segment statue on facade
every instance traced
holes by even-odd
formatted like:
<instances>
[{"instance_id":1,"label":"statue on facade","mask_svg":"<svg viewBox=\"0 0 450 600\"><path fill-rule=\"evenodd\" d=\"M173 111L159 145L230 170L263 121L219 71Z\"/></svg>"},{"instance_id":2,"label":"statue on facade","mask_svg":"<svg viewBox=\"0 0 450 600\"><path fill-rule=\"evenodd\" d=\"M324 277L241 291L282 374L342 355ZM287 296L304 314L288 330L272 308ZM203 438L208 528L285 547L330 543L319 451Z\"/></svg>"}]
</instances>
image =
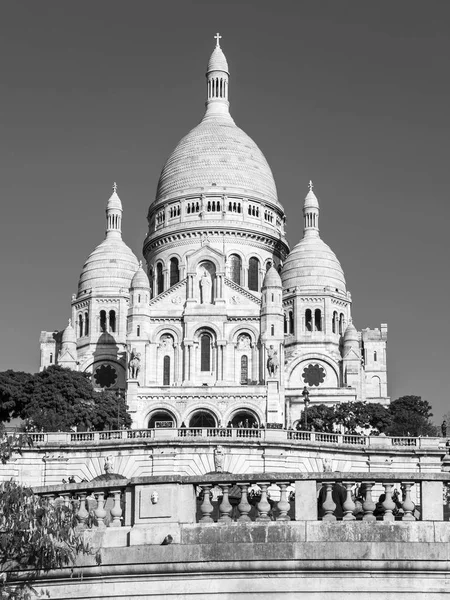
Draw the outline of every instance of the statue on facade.
<instances>
[{"instance_id":1,"label":"statue on facade","mask_svg":"<svg viewBox=\"0 0 450 600\"><path fill-rule=\"evenodd\" d=\"M267 369L270 377L275 377L277 374L279 365L278 352L274 348L272 344L267 351L268 356L267 363Z\"/></svg>"},{"instance_id":2,"label":"statue on facade","mask_svg":"<svg viewBox=\"0 0 450 600\"><path fill-rule=\"evenodd\" d=\"M106 474L112 473L113 472L114 464L113 456L112 455L108 455L105 460L104 466L104 470Z\"/></svg>"},{"instance_id":3,"label":"statue on facade","mask_svg":"<svg viewBox=\"0 0 450 600\"><path fill-rule=\"evenodd\" d=\"M214 453L215 472L220 473L224 472L223 471L224 455L224 450L223 446L217 446Z\"/></svg>"},{"instance_id":4,"label":"statue on facade","mask_svg":"<svg viewBox=\"0 0 450 600\"><path fill-rule=\"evenodd\" d=\"M201 304L211 304L211 289L212 285L210 273L205 269L203 269L203 272L200 278Z\"/></svg>"},{"instance_id":5,"label":"statue on facade","mask_svg":"<svg viewBox=\"0 0 450 600\"><path fill-rule=\"evenodd\" d=\"M130 355L128 366L128 374L131 379L135 379L138 377L140 370L140 353L137 353L135 349L132 349Z\"/></svg>"}]
</instances>

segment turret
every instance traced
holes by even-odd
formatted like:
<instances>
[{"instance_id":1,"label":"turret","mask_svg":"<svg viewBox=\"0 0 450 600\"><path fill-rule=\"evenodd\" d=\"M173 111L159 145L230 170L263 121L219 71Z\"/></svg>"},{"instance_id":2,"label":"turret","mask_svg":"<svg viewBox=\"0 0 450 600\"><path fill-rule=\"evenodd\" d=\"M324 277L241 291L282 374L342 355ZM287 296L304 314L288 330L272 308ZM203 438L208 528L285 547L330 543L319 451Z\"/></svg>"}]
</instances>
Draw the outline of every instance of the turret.
<instances>
[{"instance_id":1,"label":"turret","mask_svg":"<svg viewBox=\"0 0 450 600\"><path fill-rule=\"evenodd\" d=\"M122 204L117 192L117 185L114 181L113 188L113 193L108 201L106 209L106 238L116 237L121 238L122 236L121 229L122 211Z\"/></svg>"},{"instance_id":2,"label":"turret","mask_svg":"<svg viewBox=\"0 0 450 600\"><path fill-rule=\"evenodd\" d=\"M127 323L127 333L128 339L139 341L139 338L149 337L143 335L149 332L149 327L150 311L149 307L150 295L150 286L148 277L142 267L142 263L140 260L139 266L131 282L130 291L130 300Z\"/></svg>"},{"instance_id":3,"label":"turret","mask_svg":"<svg viewBox=\"0 0 450 600\"><path fill-rule=\"evenodd\" d=\"M58 364L66 368L77 369L77 344L76 333L69 318L68 324L63 333L61 343L61 348L58 360Z\"/></svg>"},{"instance_id":4,"label":"turret","mask_svg":"<svg viewBox=\"0 0 450 600\"><path fill-rule=\"evenodd\" d=\"M309 186L309 191L305 199L303 208L304 224L304 236L319 236L319 202L313 190L313 184L310 179Z\"/></svg>"}]
</instances>

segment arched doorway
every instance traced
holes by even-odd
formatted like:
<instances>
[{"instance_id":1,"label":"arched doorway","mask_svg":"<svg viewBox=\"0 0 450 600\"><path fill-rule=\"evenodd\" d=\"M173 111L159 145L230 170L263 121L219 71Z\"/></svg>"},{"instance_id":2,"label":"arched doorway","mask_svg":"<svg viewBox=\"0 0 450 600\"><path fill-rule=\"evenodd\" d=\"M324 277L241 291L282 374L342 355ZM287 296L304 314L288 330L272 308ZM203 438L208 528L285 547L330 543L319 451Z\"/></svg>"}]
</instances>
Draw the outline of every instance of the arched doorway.
<instances>
[{"instance_id":1,"label":"arched doorway","mask_svg":"<svg viewBox=\"0 0 450 600\"><path fill-rule=\"evenodd\" d=\"M171 428L176 426L176 420L172 414L164 410L155 412L151 416L148 424L148 428Z\"/></svg>"},{"instance_id":2,"label":"arched doorway","mask_svg":"<svg viewBox=\"0 0 450 600\"><path fill-rule=\"evenodd\" d=\"M189 427L194 428L213 428L217 427L216 417L211 413L206 411L201 411L194 413L191 417L189 421Z\"/></svg>"},{"instance_id":3,"label":"arched doorway","mask_svg":"<svg viewBox=\"0 0 450 600\"><path fill-rule=\"evenodd\" d=\"M239 411L233 415L231 420L231 424L233 428L245 428L247 429L252 428L259 429L259 420L257 416L252 412L247 410L243 410Z\"/></svg>"}]
</instances>

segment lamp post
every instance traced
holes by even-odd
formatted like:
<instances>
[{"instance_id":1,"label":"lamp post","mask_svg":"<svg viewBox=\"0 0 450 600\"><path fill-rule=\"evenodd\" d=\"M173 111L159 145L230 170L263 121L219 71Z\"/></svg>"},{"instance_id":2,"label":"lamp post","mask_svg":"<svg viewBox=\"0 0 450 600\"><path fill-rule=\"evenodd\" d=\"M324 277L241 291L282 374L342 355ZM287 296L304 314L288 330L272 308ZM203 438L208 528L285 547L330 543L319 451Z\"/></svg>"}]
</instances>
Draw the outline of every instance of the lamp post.
<instances>
[{"instance_id":1,"label":"lamp post","mask_svg":"<svg viewBox=\"0 0 450 600\"><path fill-rule=\"evenodd\" d=\"M308 412L308 405L310 401L309 397L310 393L308 388L309 387L305 386L302 392L303 400L304 398L305 412L305 430L307 430L308 424L307 420Z\"/></svg>"}]
</instances>

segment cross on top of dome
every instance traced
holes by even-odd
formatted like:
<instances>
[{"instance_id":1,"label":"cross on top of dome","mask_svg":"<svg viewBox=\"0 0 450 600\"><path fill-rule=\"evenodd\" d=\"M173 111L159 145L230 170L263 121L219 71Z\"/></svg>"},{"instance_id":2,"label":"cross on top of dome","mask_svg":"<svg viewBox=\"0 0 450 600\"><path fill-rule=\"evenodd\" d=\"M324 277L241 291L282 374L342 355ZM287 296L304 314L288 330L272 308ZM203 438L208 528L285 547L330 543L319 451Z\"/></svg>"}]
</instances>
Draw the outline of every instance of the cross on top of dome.
<instances>
[{"instance_id":1,"label":"cross on top of dome","mask_svg":"<svg viewBox=\"0 0 450 600\"><path fill-rule=\"evenodd\" d=\"M216 39L216 47L220 47L220 43L219 41L222 37L219 33L215 33L217 34L213 37Z\"/></svg>"}]
</instances>

